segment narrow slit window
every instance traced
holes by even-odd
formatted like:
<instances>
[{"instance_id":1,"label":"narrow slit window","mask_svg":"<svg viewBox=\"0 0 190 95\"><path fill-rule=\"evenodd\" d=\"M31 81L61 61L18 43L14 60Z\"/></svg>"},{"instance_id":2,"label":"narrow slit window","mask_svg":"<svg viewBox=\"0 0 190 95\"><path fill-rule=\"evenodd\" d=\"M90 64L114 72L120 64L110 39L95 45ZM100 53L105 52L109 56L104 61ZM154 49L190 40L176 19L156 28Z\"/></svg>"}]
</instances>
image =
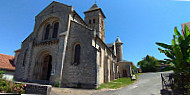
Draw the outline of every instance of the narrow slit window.
<instances>
[{"instance_id":1,"label":"narrow slit window","mask_svg":"<svg viewBox=\"0 0 190 95\"><path fill-rule=\"evenodd\" d=\"M80 44L77 44L75 47L74 60L74 65L76 65L80 64L80 51L81 49Z\"/></svg>"},{"instance_id":2,"label":"narrow slit window","mask_svg":"<svg viewBox=\"0 0 190 95\"><path fill-rule=\"evenodd\" d=\"M95 19L93 19L93 23L95 23Z\"/></svg>"},{"instance_id":3,"label":"narrow slit window","mask_svg":"<svg viewBox=\"0 0 190 95\"><path fill-rule=\"evenodd\" d=\"M102 55L101 48L99 48L100 55L99 62L101 68L102 62Z\"/></svg>"},{"instance_id":4,"label":"narrow slit window","mask_svg":"<svg viewBox=\"0 0 190 95\"><path fill-rule=\"evenodd\" d=\"M23 64L21 65L25 66L27 53L28 51L28 49L26 49L24 53Z\"/></svg>"},{"instance_id":5,"label":"narrow slit window","mask_svg":"<svg viewBox=\"0 0 190 95\"><path fill-rule=\"evenodd\" d=\"M89 20L89 24L91 24L91 20Z\"/></svg>"}]
</instances>

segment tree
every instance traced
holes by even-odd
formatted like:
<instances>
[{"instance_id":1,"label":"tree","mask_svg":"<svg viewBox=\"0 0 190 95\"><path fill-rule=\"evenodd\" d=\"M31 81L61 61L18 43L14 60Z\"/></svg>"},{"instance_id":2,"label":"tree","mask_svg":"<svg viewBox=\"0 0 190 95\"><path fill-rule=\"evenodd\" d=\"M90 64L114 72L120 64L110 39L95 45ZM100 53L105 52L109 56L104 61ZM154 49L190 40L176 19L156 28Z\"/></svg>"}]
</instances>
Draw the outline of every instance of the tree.
<instances>
[{"instance_id":1,"label":"tree","mask_svg":"<svg viewBox=\"0 0 190 95\"><path fill-rule=\"evenodd\" d=\"M153 72L157 71L158 67L157 68L158 64L158 60L152 56L147 55L147 56L142 59L144 60L139 61L138 64L144 73L145 72Z\"/></svg>"},{"instance_id":2,"label":"tree","mask_svg":"<svg viewBox=\"0 0 190 95\"><path fill-rule=\"evenodd\" d=\"M177 27L174 28L174 31L175 35L173 35L172 44L173 45L169 45L164 43L159 43L157 42L156 44L161 47L165 49L158 48L158 49L160 52L165 54L168 58L168 59L161 60L164 61L162 62L168 63L172 62L174 65L174 72L176 73L185 72L183 71L188 71L188 67L190 66L190 35L188 27L185 24L185 28L183 34L183 36L177 29Z\"/></svg>"}]
</instances>

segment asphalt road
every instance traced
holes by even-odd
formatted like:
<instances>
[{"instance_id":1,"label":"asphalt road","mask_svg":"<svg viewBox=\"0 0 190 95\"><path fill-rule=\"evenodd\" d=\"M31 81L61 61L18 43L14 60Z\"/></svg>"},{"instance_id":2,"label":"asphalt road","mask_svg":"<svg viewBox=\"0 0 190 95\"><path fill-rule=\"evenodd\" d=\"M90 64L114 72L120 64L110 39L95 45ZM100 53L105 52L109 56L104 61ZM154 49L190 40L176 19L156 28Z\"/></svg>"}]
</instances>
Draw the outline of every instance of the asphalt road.
<instances>
[{"instance_id":1,"label":"asphalt road","mask_svg":"<svg viewBox=\"0 0 190 95\"><path fill-rule=\"evenodd\" d=\"M160 91L162 87L161 84L161 79L160 74L163 73L169 73L167 72L159 72L155 73L145 73L141 75L139 75L138 80L137 82L131 85L120 89L114 90L103 91L91 94L94 95L160 95Z\"/></svg>"}]
</instances>

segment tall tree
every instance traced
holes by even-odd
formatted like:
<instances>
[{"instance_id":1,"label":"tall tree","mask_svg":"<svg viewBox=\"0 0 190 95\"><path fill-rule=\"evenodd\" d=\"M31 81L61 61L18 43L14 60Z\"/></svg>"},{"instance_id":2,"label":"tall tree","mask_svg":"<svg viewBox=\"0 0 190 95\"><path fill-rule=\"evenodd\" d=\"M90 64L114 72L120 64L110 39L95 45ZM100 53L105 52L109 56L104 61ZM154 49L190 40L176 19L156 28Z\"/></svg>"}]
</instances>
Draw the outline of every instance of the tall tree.
<instances>
[{"instance_id":1,"label":"tall tree","mask_svg":"<svg viewBox=\"0 0 190 95\"><path fill-rule=\"evenodd\" d=\"M145 72L153 72L157 71L158 67L157 69L158 64L158 60L152 56L147 55L147 56L142 59L144 60L139 61L138 64L144 73Z\"/></svg>"}]
</instances>

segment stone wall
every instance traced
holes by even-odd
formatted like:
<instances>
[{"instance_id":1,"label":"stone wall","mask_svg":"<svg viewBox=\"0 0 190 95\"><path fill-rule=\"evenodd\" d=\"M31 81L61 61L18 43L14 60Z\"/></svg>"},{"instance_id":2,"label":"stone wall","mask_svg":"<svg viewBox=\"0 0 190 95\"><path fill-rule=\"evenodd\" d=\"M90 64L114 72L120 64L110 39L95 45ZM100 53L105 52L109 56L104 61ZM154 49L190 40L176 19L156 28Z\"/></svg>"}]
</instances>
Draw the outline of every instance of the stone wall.
<instances>
[{"instance_id":1,"label":"stone wall","mask_svg":"<svg viewBox=\"0 0 190 95\"><path fill-rule=\"evenodd\" d=\"M117 63L119 75L120 77L125 77L122 75L124 75L123 72L125 70L126 70L127 76L124 76L127 77L131 77L132 75L132 73L131 64L127 62L119 62Z\"/></svg>"},{"instance_id":2,"label":"stone wall","mask_svg":"<svg viewBox=\"0 0 190 95\"><path fill-rule=\"evenodd\" d=\"M43 85L31 83L24 83L26 84L25 93L28 94L38 94L47 95L51 95L51 90L52 86L50 85Z\"/></svg>"},{"instance_id":3,"label":"stone wall","mask_svg":"<svg viewBox=\"0 0 190 95\"><path fill-rule=\"evenodd\" d=\"M62 86L71 87L75 87L80 86L84 88L95 88L97 84L96 83L97 72L96 69L96 50L92 45L92 37L93 39L92 32L94 32L79 23L72 21L71 20L70 30L68 39L68 43L66 49L65 60L63 68L63 73ZM80 53L80 64L76 65L73 65L74 61L74 48L76 44L80 44L81 48Z\"/></svg>"}]
</instances>

